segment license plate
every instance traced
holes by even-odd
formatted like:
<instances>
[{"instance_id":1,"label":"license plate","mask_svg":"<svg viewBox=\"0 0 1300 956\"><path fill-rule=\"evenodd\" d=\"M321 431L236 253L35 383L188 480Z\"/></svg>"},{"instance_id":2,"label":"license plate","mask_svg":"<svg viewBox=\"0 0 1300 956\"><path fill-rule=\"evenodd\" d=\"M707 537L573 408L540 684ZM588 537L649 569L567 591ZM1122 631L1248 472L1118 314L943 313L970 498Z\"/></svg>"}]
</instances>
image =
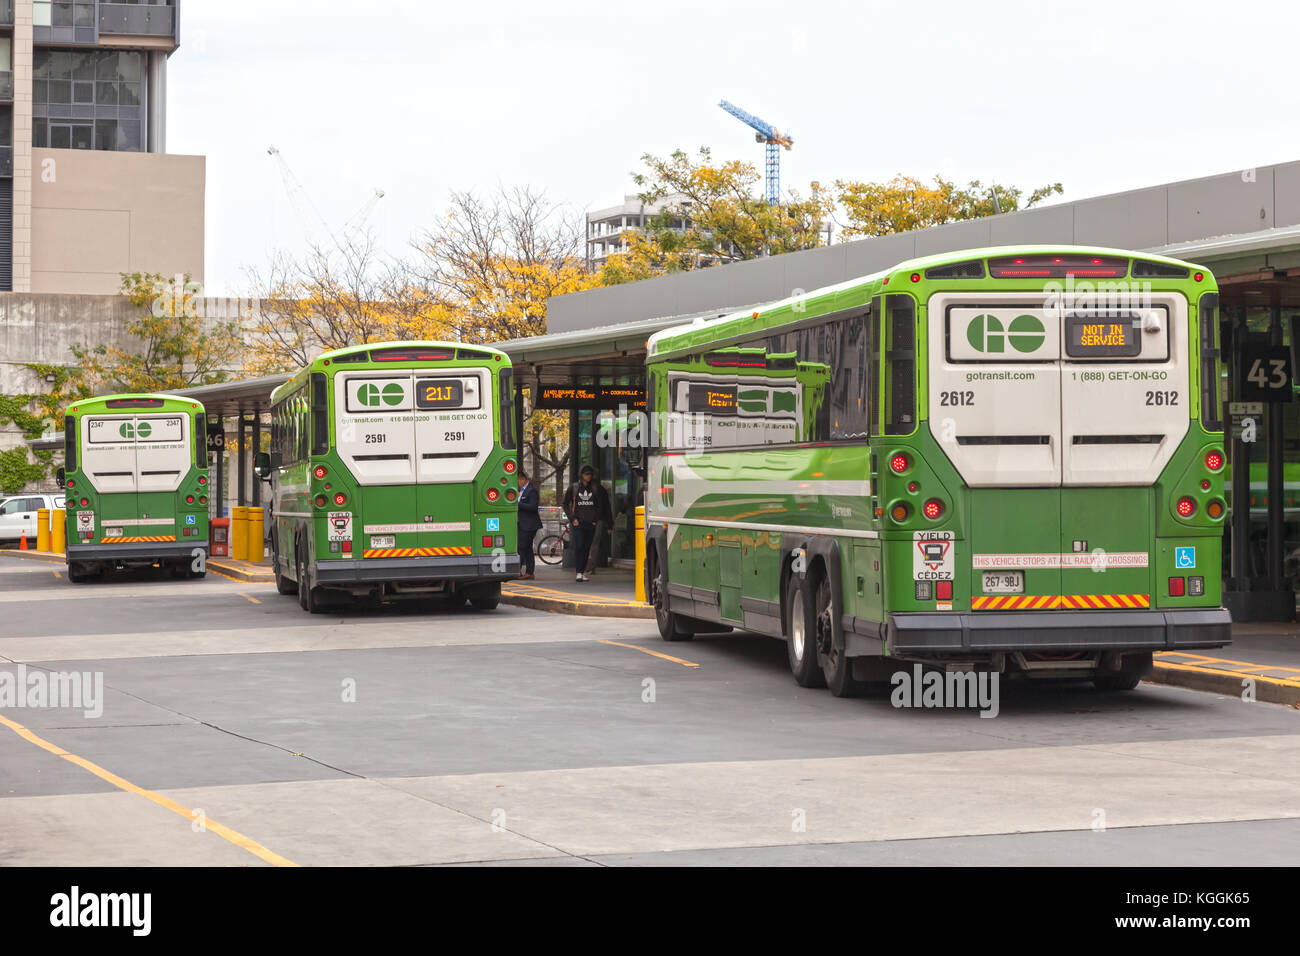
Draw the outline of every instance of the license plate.
<instances>
[{"instance_id":1,"label":"license plate","mask_svg":"<svg viewBox=\"0 0 1300 956\"><path fill-rule=\"evenodd\" d=\"M1024 571L1008 571L988 572L982 572L982 589L984 593L1020 594L1024 593Z\"/></svg>"},{"instance_id":2,"label":"license plate","mask_svg":"<svg viewBox=\"0 0 1300 956\"><path fill-rule=\"evenodd\" d=\"M123 537L123 530L120 528L106 528L104 532L104 537L109 538L116 538Z\"/></svg>"},{"instance_id":3,"label":"license plate","mask_svg":"<svg viewBox=\"0 0 1300 956\"><path fill-rule=\"evenodd\" d=\"M382 549L393 548L395 545L395 535L371 535L370 540L371 548L376 549Z\"/></svg>"}]
</instances>

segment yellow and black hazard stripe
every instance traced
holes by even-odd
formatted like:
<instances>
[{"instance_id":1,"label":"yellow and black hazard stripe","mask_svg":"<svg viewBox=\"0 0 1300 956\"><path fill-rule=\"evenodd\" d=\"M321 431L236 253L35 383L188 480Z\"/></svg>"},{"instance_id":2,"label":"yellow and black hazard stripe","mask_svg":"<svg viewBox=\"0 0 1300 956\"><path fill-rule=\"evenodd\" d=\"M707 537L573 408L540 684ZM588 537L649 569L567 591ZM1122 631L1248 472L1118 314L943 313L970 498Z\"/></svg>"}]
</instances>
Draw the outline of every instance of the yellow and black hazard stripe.
<instances>
[{"instance_id":1,"label":"yellow and black hazard stripe","mask_svg":"<svg viewBox=\"0 0 1300 956\"><path fill-rule=\"evenodd\" d=\"M164 542L173 542L177 540L173 534L169 536L136 536L108 537L102 538L100 543L108 544L123 543L141 543Z\"/></svg>"},{"instance_id":2,"label":"yellow and black hazard stripe","mask_svg":"<svg viewBox=\"0 0 1300 956\"><path fill-rule=\"evenodd\" d=\"M972 597L972 609L977 611L1078 609L1091 610L1150 608L1149 594L1111 594L1107 595L997 595Z\"/></svg>"},{"instance_id":3,"label":"yellow and black hazard stripe","mask_svg":"<svg viewBox=\"0 0 1300 956\"><path fill-rule=\"evenodd\" d=\"M456 546L452 547L397 548L379 549L368 549L363 551L363 558L413 557L470 555L472 551L469 546Z\"/></svg>"}]
</instances>

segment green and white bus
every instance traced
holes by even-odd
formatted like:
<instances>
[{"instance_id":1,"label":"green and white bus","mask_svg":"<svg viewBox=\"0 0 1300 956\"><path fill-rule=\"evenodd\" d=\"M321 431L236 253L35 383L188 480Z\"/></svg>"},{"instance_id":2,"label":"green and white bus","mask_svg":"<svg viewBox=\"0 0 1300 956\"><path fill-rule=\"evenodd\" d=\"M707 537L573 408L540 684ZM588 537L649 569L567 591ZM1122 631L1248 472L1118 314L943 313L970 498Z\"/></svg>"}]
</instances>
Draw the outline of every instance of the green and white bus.
<instances>
[{"instance_id":1,"label":"green and white bus","mask_svg":"<svg viewBox=\"0 0 1300 956\"><path fill-rule=\"evenodd\" d=\"M388 342L352 347L324 353L271 395L271 452L257 455L257 472L272 483L272 552L277 587L281 594L297 593L302 608L316 613L334 598L435 597L488 610L500 603L500 582L517 577L516 528L517 500L512 369L508 357L496 349L442 342Z\"/></svg>"},{"instance_id":2,"label":"green and white bus","mask_svg":"<svg viewBox=\"0 0 1300 956\"><path fill-rule=\"evenodd\" d=\"M797 683L851 696L908 662L955 670L991 670L1009 676L1091 678L1100 688L1132 688L1151 667L1153 651L1224 646L1230 639L1230 617L1221 606L1220 547L1225 512L1223 434L1218 390L1217 293L1212 273L1191 263L1120 250L1074 247L980 249L905 262L889 270L740 313L659 332L648 343L647 392L652 416L646 502L647 589L665 640L737 627L785 639Z\"/></svg>"},{"instance_id":3,"label":"green and white bus","mask_svg":"<svg viewBox=\"0 0 1300 956\"><path fill-rule=\"evenodd\" d=\"M65 462L59 474L66 493L66 558L69 580L78 584L107 570L157 565L170 568L176 576L204 577L208 550L208 485L205 414L203 404L188 398L162 394L118 394L83 400L72 405L65 412Z\"/></svg>"}]
</instances>

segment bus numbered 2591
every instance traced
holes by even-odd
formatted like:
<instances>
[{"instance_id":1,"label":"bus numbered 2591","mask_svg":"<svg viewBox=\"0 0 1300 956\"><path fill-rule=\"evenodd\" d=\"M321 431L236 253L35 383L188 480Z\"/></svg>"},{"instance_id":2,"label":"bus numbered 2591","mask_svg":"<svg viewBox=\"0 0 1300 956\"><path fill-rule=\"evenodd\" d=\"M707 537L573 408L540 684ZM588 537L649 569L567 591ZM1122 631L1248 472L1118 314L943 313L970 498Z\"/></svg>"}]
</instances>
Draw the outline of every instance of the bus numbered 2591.
<instances>
[{"instance_id":1,"label":"bus numbered 2591","mask_svg":"<svg viewBox=\"0 0 1300 956\"><path fill-rule=\"evenodd\" d=\"M1212 273L1191 263L1120 250L1073 247L981 249L910 261L885 271L746 312L659 332L649 342L647 378L654 438L648 462L646 582L661 633L668 640L737 627L785 639L795 681L849 697L916 663L945 669L993 671L1012 678L1089 678L1102 689L1132 689L1153 666L1153 651L1221 647L1230 641L1230 616L1221 605L1220 546L1226 509L1224 440L1219 398L1217 291Z\"/></svg>"},{"instance_id":2,"label":"bus numbered 2591","mask_svg":"<svg viewBox=\"0 0 1300 956\"><path fill-rule=\"evenodd\" d=\"M65 463L58 474L66 492L66 558L69 582L80 583L111 570L157 565L170 568L175 576L199 578L205 575L208 550L208 483L205 410L202 404L189 398L159 394L119 394L78 401L65 412Z\"/></svg>"},{"instance_id":3,"label":"bus numbered 2591","mask_svg":"<svg viewBox=\"0 0 1300 956\"><path fill-rule=\"evenodd\" d=\"M317 613L338 601L422 597L488 610L498 606L502 582L518 576L516 529L517 500L512 371L509 359L499 350L438 342L389 342L325 352L271 395L271 451L256 455L255 470L272 485L272 558L278 592L297 595L304 610Z\"/></svg>"}]
</instances>

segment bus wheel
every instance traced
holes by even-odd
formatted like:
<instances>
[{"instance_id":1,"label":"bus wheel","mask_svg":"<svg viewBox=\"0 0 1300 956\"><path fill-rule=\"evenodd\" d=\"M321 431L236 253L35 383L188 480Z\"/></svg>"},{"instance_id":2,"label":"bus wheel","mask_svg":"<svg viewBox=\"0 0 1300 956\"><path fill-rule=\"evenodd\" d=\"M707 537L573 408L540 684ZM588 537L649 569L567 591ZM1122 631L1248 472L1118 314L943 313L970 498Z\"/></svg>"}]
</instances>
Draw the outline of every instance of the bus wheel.
<instances>
[{"instance_id":1,"label":"bus wheel","mask_svg":"<svg viewBox=\"0 0 1300 956\"><path fill-rule=\"evenodd\" d=\"M662 639L671 642L692 640L693 635L682 627L681 617L668 610L668 585L666 568L660 563L658 548L652 548L647 556L649 567L648 581L650 590L649 599L654 609L657 626Z\"/></svg>"},{"instance_id":2,"label":"bus wheel","mask_svg":"<svg viewBox=\"0 0 1300 956\"><path fill-rule=\"evenodd\" d=\"M297 583L282 574L280 557L277 544L273 535L272 556L276 588L279 595L291 595L297 593Z\"/></svg>"},{"instance_id":3,"label":"bus wheel","mask_svg":"<svg viewBox=\"0 0 1300 956\"><path fill-rule=\"evenodd\" d=\"M84 565L80 565L76 563L70 563L67 568L67 578L69 583L78 584L85 583L90 580L93 575L91 572L84 570Z\"/></svg>"},{"instance_id":4,"label":"bus wheel","mask_svg":"<svg viewBox=\"0 0 1300 956\"><path fill-rule=\"evenodd\" d=\"M1126 655L1121 670L1113 672L1100 672L1093 677L1094 688L1103 691L1127 691L1135 689L1145 675L1150 673L1153 667L1153 658L1150 652Z\"/></svg>"},{"instance_id":5,"label":"bus wheel","mask_svg":"<svg viewBox=\"0 0 1300 956\"><path fill-rule=\"evenodd\" d=\"M499 582L485 585L480 585L470 590L468 595L471 606L476 610L485 611L496 609L500 603L501 593L501 586Z\"/></svg>"},{"instance_id":6,"label":"bus wheel","mask_svg":"<svg viewBox=\"0 0 1300 956\"><path fill-rule=\"evenodd\" d=\"M296 548L297 590L300 607L304 610L314 614L323 612L325 608L317 593L317 589L310 587L306 579L305 564L303 557L304 548L300 546Z\"/></svg>"},{"instance_id":7,"label":"bus wheel","mask_svg":"<svg viewBox=\"0 0 1300 956\"><path fill-rule=\"evenodd\" d=\"M785 603L788 617L786 624L788 658L791 670L797 684L802 687L819 688L826 686L817 651L815 639L816 621L813 602L805 596L807 584L792 574L787 582Z\"/></svg>"},{"instance_id":8,"label":"bus wheel","mask_svg":"<svg viewBox=\"0 0 1300 956\"><path fill-rule=\"evenodd\" d=\"M817 657L827 685L835 697L860 697L865 691L864 683L853 678L851 659L847 657L842 648L836 649L833 642L833 620L837 613L829 580L823 575L818 578L816 594L816 645Z\"/></svg>"}]
</instances>

